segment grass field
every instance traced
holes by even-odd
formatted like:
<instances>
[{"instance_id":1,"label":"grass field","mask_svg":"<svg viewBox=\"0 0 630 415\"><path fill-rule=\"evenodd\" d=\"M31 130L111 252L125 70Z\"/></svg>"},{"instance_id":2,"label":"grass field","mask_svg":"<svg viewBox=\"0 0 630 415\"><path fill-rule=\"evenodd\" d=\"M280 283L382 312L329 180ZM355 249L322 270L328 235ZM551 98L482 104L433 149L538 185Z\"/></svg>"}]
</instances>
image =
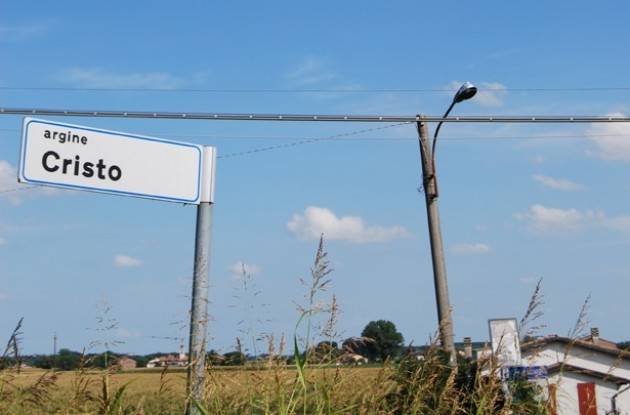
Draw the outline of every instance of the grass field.
<instances>
[{"instance_id":1,"label":"grass field","mask_svg":"<svg viewBox=\"0 0 630 415\"><path fill-rule=\"evenodd\" d=\"M158 393L161 388L168 387L168 391L185 398L186 374L185 369L170 369L165 372L154 369L136 369L126 371L114 372L109 375L111 386L115 388L127 384L126 393L133 394ZM268 382L279 373L271 370L232 368L225 368L213 368L210 372L210 382L233 390L238 389L240 385ZM310 380L314 382L325 376L327 372L339 371L339 376L348 382L355 384L372 381L383 369L374 367L342 367L338 369L310 369L309 374ZM49 372L39 369L24 369L20 374L12 373L12 382L23 387L34 384L41 376ZM71 371L56 372L56 389L62 392L71 390L77 377L77 372ZM104 371L84 371L83 377L90 385L90 391L97 392ZM283 381L291 381L297 376L293 367L288 367L282 370L281 377Z\"/></svg>"},{"instance_id":2,"label":"grass field","mask_svg":"<svg viewBox=\"0 0 630 415\"><path fill-rule=\"evenodd\" d=\"M20 414L51 413L183 413L186 399L186 374L184 370L178 369L163 371L141 369L117 372L87 371L52 372L36 369L27 369L18 374L7 370L0 378L0 394L4 395L0 403L0 412ZM326 401L330 407L350 409L360 407L362 401L374 399L393 387L392 368L384 367L344 367L310 368L306 373L305 381L309 390L299 390L295 367L284 366L264 369L220 368L209 370L206 391L207 398L204 404L211 413L292 413L308 399L317 406Z\"/></svg>"},{"instance_id":3,"label":"grass field","mask_svg":"<svg viewBox=\"0 0 630 415\"><path fill-rule=\"evenodd\" d=\"M436 355L420 361L414 359L397 364L387 363L381 367L365 367L305 366L296 371L296 366L269 362L256 368L208 368L204 400L198 403L201 413L233 415L240 414L260 415L281 414L292 415L303 414L401 414L465 414L488 415L517 413L538 415L546 413L544 402L532 398L537 393L528 386L519 394L526 399L505 400L497 375L483 376L476 364L461 365L458 371L454 371L445 364L445 358ZM101 414L105 415L142 414L183 414L186 406L186 374L183 370L161 371L140 369L121 372L84 370L57 372L29 369L18 374L11 370L0 371L0 414Z\"/></svg>"}]
</instances>

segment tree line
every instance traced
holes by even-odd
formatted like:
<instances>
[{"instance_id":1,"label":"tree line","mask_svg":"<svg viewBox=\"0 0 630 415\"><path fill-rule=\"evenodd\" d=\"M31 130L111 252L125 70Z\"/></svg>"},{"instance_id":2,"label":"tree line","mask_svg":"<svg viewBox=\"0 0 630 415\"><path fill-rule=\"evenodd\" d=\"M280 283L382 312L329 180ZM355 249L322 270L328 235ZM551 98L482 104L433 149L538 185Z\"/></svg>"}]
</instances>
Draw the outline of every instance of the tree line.
<instances>
[{"instance_id":1,"label":"tree line","mask_svg":"<svg viewBox=\"0 0 630 415\"><path fill-rule=\"evenodd\" d=\"M391 321L384 320L370 321L362 331L360 336L347 338L340 345L337 341L325 340L310 347L302 354L307 355L310 361L316 363L329 363L341 357L345 354L354 354L367 358L369 362L380 362L397 357L402 353L404 338ZM5 358L0 364L4 366L15 366L18 359L20 364L45 369L74 370L81 367L88 368L105 368L117 362L119 358L127 357L136 361L137 367L145 367L150 360L169 355L178 355L178 352L167 353L159 352L144 355L136 354L123 354L112 351L108 351L101 353L84 353L63 348L55 355L46 355L42 354ZM250 356L238 350L231 351L223 354L211 349L207 354L208 363L215 366L235 366L242 365L251 360L268 358L268 355ZM294 355L279 357L290 364L294 362Z\"/></svg>"}]
</instances>

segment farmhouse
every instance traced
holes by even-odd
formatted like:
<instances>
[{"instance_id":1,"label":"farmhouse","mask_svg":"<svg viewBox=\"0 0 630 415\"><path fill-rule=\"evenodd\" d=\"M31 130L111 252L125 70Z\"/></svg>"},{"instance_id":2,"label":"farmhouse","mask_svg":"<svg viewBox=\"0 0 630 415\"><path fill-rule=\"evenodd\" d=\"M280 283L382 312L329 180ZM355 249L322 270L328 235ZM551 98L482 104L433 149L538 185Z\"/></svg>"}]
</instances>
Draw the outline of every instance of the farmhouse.
<instances>
[{"instance_id":1,"label":"farmhouse","mask_svg":"<svg viewBox=\"0 0 630 415\"><path fill-rule=\"evenodd\" d=\"M149 361L146 366L147 368L166 367L186 367L188 364L188 357L185 353L181 352L178 354L171 354L155 358Z\"/></svg>"},{"instance_id":2,"label":"farmhouse","mask_svg":"<svg viewBox=\"0 0 630 415\"><path fill-rule=\"evenodd\" d=\"M338 357L337 361L337 365L360 365L368 363L368 359L361 355L354 353L347 352Z\"/></svg>"},{"instance_id":3,"label":"farmhouse","mask_svg":"<svg viewBox=\"0 0 630 415\"><path fill-rule=\"evenodd\" d=\"M521 346L523 365L534 366L547 366L549 379L543 386L547 389L551 415L601 415L612 414L613 404L620 415L630 415L630 390L626 390L630 385L630 353L619 349L615 343L601 338L597 328L593 328L590 335L577 339L553 335L544 337L525 343Z\"/></svg>"},{"instance_id":4,"label":"farmhouse","mask_svg":"<svg viewBox=\"0 0 630 415\"><path fill-rule=\"evenodd\" d=\"M117 362L118 366L123 370L133 369L137 367L137 362L134 360L128 357L122 357L117 360Z\"/></svg>"}]
</instances>

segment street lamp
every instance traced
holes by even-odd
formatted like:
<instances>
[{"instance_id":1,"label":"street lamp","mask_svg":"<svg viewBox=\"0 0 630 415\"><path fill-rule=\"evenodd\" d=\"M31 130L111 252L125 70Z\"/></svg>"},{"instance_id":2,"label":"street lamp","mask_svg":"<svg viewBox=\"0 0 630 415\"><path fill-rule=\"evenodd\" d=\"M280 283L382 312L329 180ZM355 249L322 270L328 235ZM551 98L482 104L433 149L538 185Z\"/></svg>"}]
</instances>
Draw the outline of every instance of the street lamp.
<instances>
[{"instance_id":1,"label":"street lamp","mask_svg":"<svg viewBox=\"0 0 630 415\"><path fill-rule=\"evenodd\" d=\"M475 96L477 92L477 88L473 84L469 82L464 82L454 96L452 101L446 112L444 114L442 118L444 119L447 118L454 106L458 103L469 99ZM433 174L436 175L435 158L435 154L436 144L439 132L444 121L440 121L437 126L433 137L431 153L431 159L433 170ZM436 192L435 197L437 198L439 195L438 185L436 180Z\"/></svg>"},{"instance_id":2,"label":"street lamp","mask_svg":"<svg viewBox=\"0 0 630 415\"><path fill-rule=\"evenodd\" d=\"M443 122L442 120L438 124L430 146L428 142L428 129L426 123L420 115L417 124L421 157L422 172L431 250L440 337L441 345L449 355L449 364L453 367L457 366L456 354L454 343L453 325L448 290L445 261L440 225L439 211L437 201L439 195L435 163L435 147L439 131ZM442 118L446 118L456 104L473 97L477 93L477 88L467 81L462 85L453 98L452 102Z\"/></svg>"}]
</instances>

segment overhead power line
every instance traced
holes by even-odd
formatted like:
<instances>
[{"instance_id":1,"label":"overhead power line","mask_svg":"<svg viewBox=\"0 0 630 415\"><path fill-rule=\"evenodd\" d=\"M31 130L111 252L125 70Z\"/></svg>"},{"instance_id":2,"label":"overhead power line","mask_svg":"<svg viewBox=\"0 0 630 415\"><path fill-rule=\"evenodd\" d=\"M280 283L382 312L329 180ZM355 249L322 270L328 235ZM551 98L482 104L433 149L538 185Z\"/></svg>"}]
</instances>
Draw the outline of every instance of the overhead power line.
<instances>
[{"instance_id":1,"label":"overhead power line","mask_svg":"<svg viewBox=\"0 0 630 415\"><path fill-rule=\"evenodd\" d=\"M273 94L293 94L325 93L338 94L375 93L377 94L388 93L429 93L452 94L454 90L450 88L323 88L306 89L302 88L175 88L160 88L106 87L58 87L36 86L0 86L0 91L38 91L61 92L145 92L188 93L216 93L221 94L225 93L244 94L250 93ZM630 86L607 86L599 87L534 87L514 88L494 87L478 88L482 92L595 92L630 91Z\"/></svg>"},{"instance_id":2,"label":"overhead power line","mask_svg":"<svg viewBox=\"0 0 630 415\"><path fill-rule=\"evenodd\" d=\"M428 122L483 123L605 123L630 122L630 116L535 116L531 115L467 116L459 116L444 118L439 116L409 115L337 115L315 114L284 114L242 113L188 112L132 111L117 111L54 109L22 108L0 107L0 115L27 115L75 117L124 118L151 119L221 120L226 121L256 121L331 122L374 122L399 123L423 121Z\"/></svg>"},{"instance_id":3,"label":"overhead power line","mask_svg":"<svg viewBox=\"0 0 630 415\"><path fill-rule=\"evenodd\" d=\"M444 141L499 141L522 140L539 140L603 138L625 137L630 139L630 134L576 134L556 134L526 135L482 135L446 136L440 139ZM275 141L288 140L298 141L319 140L329 139L329 137L312 138L303 136L249 135L207 134L183 134L161 133L146 133L146 135L153 136L158 136L163 138L182 139L203 139L218 140L241 141L260 141L271 140ZM356 137L355 134L347 134L348 138L341 135L331 136L335 138L334 141L348 141L365 142L369 141L382 142L396 142L417 141L417 137L412 136L406 137L387 137L383 136L379 137ZM0 128L0 131L8 132L19 133L20 129L10 128ZM405 125L409 123L400 123L395 126ZM369 131L375 131L370 128Z\"/></svg>"}]
</instances>

